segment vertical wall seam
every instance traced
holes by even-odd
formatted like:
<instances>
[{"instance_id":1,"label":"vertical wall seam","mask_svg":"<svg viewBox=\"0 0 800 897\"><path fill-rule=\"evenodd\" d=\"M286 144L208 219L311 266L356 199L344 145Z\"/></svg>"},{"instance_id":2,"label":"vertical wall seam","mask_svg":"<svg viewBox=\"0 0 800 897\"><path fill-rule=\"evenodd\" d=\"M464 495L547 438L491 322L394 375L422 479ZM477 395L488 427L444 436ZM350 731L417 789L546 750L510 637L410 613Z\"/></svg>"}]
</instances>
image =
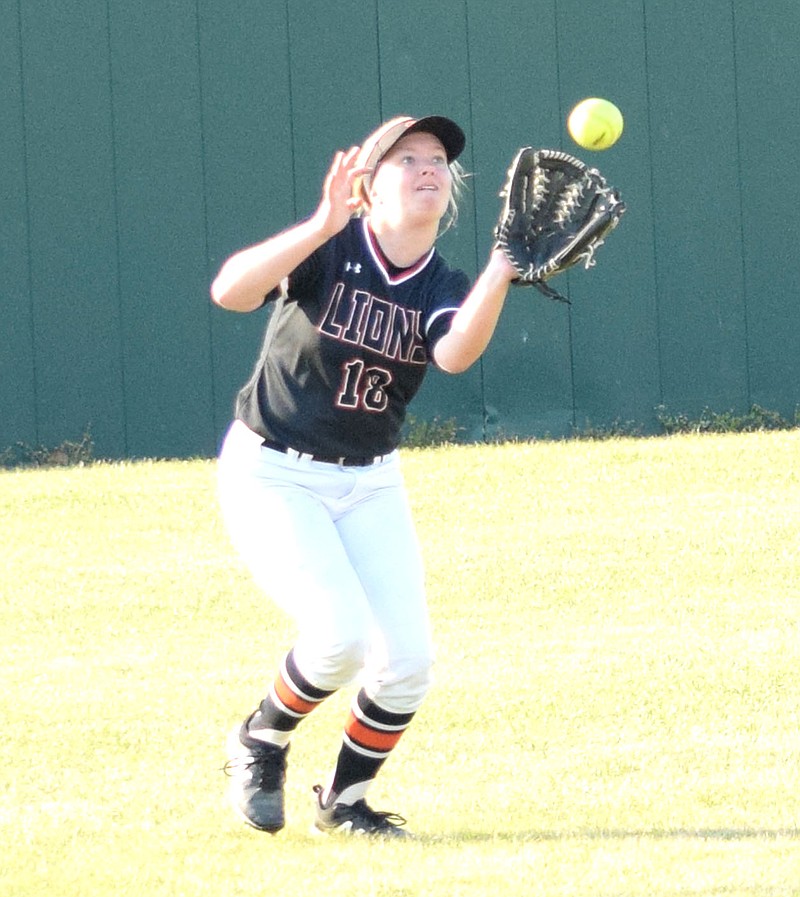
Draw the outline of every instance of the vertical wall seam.
<instances>
[{"instance_id":1,"label":"vertical wall seam","mask_svg":"<svg viewBox=\"0 0 800 897\"><path fill-rule=\"evenodd\" d=\"M382 61L381 38L380 13L379 0L375 0L374 4L376 40L377 66L377 80L379 111L379 121L384 121L384 116L383 89L382 84Z\"/></svg>"},{"instance_id":2,"label":"vertical wall seam","mask_svg":"<svg viewBox=\"0 0 800 897\"><path fill-rule=\"evenodd\" d=\"M656 215L655 178L653 143L653 124L651 93L651 80L652 74L649 61L648 47L647 0L642 0L642 19L646 98L648 163L650 174L651 220L651 242L653 254L654 286L654 299L656 323L656 342L658 381L658 403L664 405L664 364L662 340L661 313L660 315L661 299L658 253Z\"/></svg>"},{"instance_id":3,"label":"vertical wall seam","mask_svg":"<svg viewBox=\"0 0 800 897\"><path fill-rule=\"evenodd\" d=\"M291 41L290 14L290 5L289 0L285 0L286 54L286 62L289 114L289 143L292 172L292 188L293 220L297 220L298 216L297 164L296 159L294 119Z\"/></svg>"},{"instance_id":4,"label":"vertical wall seam","mask_svg":"<svg viewBox=\"0 0 800 897\"><path fill-rule=\"evenodd\" d=\"M205 269L205 280L208 285L211 277L210 264L210 245L208 201L208 183L206 163L206 127L203 83L202 34L200 22L201 17L199 0L195 0L195 31L198 89L198 112L199 126L203 224ZM217 393L214 358L215 352L213 325L213 311L212 304L206 295L206 308L207 336L209 364L212 435L212 444L216 443L216 436L222 423L218 420Z\"/></svg>"},{"instance_id":5,"label":"vertical wall seam","mask_svg":"<svg viewBox=\"0 0 800 897\"><path fill-rule=\"evenodd\" d=\"M116 110L114 84L113 50L111 36L111 21L110 1L106 0L105 6L106 14L106 30L108 65L109 101L109 116L111 147L112 198L114 222L114 267L116 290L116 299L119 328L118 350L120 367L121 405L124 451L126 458L129 453L129 435L127 383L125 355L125 317L122 298L121 252L120 213L119 209Z\"/></svg>"},{"instance_id":6,"label":"vertical wall seam","mask_svg":"<svg viewBox=\"0 0 800 897\"><path fill-rule=\"evenodd\" d=\"M17 1L17 32L19 51L20 106L22 130L22 150L23 186L25 201L25 231L27 291L28 295L29 325L33 398L34 440L37 444L41 441L39 419L40 415L39 402L39 386L37 364L35 303L33 285L33 261L32 228L30 202L30 189L26 92L24 61L25 45L23 39L21 0Z\"/></svg>"},{"instance_id":7,"label":"vertical wall seam","mask_svg":"<svg viewBox=\"0 0 800 897\"><path fill-rule=\"evenodd\" d=\"M741 255L741 271L743 314L744 341L745 381L748 408L752 408L753 402L751 376L751 364L748 289L748 271L746 255L745 213L744 206L742 147L741 135L739 59L737 40L737 23L735 7L735 0L731 0L731 30L733 66L734 112L734 123L736 135L737 183Z\"/></svg>"}]
</instances>

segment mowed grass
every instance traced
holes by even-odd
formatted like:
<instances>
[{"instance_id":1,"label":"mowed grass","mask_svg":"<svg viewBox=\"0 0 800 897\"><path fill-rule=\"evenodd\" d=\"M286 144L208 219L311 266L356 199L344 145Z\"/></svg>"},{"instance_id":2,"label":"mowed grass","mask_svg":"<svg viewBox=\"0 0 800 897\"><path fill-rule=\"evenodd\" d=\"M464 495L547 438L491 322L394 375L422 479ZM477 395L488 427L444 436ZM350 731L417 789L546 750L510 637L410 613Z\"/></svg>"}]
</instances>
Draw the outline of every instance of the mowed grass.
<instances>
[{"instance_id":1,"label":"mowed grass","mask_svg":"<svg viewBox=\"0 0 800 897\"><path fill-rule=\"evenodd\" d=\"M3 668L0 794L0 893L9 897L109 895L140 897L369 894L378 897L483 897L494 894L672 897L766 897L800 894L800 472L800 430L772 433L458 447L406 451L403 462L426 559L438 655L436 685L370 794L375 808L401 811L419 838L406 844L310 836L312 786L330 772L351 693L338 693L298 731L290 756L287 829L273 838L237 823L224 800L224 741L229 729L257 704L293 635L292 625L258 591L230 549L217 512L213 461L134 463L0 473L0 602Z\"/></svg>"}]
</instances>

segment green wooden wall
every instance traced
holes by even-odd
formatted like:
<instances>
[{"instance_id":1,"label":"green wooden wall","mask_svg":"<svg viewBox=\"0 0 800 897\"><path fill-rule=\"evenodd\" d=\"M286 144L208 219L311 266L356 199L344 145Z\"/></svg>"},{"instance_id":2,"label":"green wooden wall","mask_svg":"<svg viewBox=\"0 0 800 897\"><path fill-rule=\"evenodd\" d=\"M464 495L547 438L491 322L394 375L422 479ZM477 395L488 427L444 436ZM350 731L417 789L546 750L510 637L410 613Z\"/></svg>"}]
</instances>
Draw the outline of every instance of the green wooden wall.
<instances>
[{"instance_id":1,"label":"green wooden wall","mask_svg":"<svg viewBox=\"0 0 800 897\"><path fill-rule=\"evenodd\" d=\"M470 139L464 161L473 176L458 227L441 241L444 254L474 276L488 253L500 186L512 153L521 144L564 148L597 165L622 192L630 210L598 256L597 268L565 276L572 306L549 302L534 291L514 289L492 345L481 363L459 378L432 373L411 412L419 418L457 418L465 437L559 434L624 421L653 430L657 405L689 414L761 405L790 416L800 402L800 305L795 258L800 229L793 189L800 149L798 105L800 4L793 0L430 0L274 0L134 2L127 0L0 0L0 248L1 252L0 449L15 443L55 445L90 430L101 457L213 454L231 413L234 391L250 371L265 321L264 313L240 316L211 307L208 283L226 255L312 211L333 150L356 143L381 120L396 114L445 113L462 123ZM588 94L611 97L626 114L626 131L619 145L600 155L577 150L563 126L571 105Z\"/></svg>"}]
</instances>

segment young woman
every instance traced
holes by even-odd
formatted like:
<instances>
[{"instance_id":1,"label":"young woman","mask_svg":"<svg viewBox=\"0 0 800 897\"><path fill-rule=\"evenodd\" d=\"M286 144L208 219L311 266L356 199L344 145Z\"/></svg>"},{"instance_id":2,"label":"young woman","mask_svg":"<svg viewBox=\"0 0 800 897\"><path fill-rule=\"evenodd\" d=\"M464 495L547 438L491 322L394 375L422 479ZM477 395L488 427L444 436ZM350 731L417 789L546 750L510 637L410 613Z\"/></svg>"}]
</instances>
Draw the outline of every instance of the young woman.
<instances>
[{"instance_id":1,"label":"young woman","mask_svg":"<svg viewBox=\"0 0 800 897\"><path fill-rule=\"evenodd\" d=\"M374 811L365 801L366 790L418 710L428 689L433 654L419 548L412 523L397 450L406 407L419 388L429 363L450 374L465 371L489 344L515 271L497 249L471 289L465 273L449 268L434 246L443 225L455 212L455 196L462 177L456 160L466 144L462 129L443 116L393 118L368 137L362 146L335 153L315 214L278 235L233 255L222 267L211 288L213 301L224 308L246 313L276 302L252 376L237 397L235 416L219 457L219 480L222 511L234 544L264 591L297 621L298 636L276 673L268 694L231 736L227 768L233 805L250 826L276 833L285 824L283 790L290 739L298 725L331 694L359 678L337 761L326 786L315 786L316 829L402 837L402 816Z\"/></svg>"}]
</instances>

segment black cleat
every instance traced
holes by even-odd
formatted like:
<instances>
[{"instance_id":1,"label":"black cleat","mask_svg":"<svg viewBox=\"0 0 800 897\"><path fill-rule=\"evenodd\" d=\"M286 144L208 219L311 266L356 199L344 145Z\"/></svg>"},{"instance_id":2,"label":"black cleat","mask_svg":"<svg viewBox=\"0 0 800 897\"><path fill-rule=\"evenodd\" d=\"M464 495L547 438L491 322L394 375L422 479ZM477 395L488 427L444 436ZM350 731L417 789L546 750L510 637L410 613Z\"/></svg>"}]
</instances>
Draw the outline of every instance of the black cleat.
<instances>
[{"instance_id":1,"label":"black cleat","mask_svg":"<svg viewBox=\"0 0 800 897\"><path fill-rule=\"evenodd\" d=\"M228 744L229 758L222 770L230 777L229 797L236 812L246 823L259 830L274 833L283 828L285 823L284 804L284 789L288 748L282 748L253 739L246 730L249 720L233 732Z\"/></svg>"},{"instance_id":2,"label":"black cleat","mask_svg":"<svg viewBox=\"0 0 800 897\"><path fill-rule=\"evenodd\" d=\"M314 826L317 831L327 833L341 833L390 838L410 838L411 834L400 827L407 823L402 816L389 812L378 812L371 809L363 799L351 805L333 803L329 808L322 804L322 786L318 785L313 788L316 795L316 817Z\"/></svg>"}]
</instances>

